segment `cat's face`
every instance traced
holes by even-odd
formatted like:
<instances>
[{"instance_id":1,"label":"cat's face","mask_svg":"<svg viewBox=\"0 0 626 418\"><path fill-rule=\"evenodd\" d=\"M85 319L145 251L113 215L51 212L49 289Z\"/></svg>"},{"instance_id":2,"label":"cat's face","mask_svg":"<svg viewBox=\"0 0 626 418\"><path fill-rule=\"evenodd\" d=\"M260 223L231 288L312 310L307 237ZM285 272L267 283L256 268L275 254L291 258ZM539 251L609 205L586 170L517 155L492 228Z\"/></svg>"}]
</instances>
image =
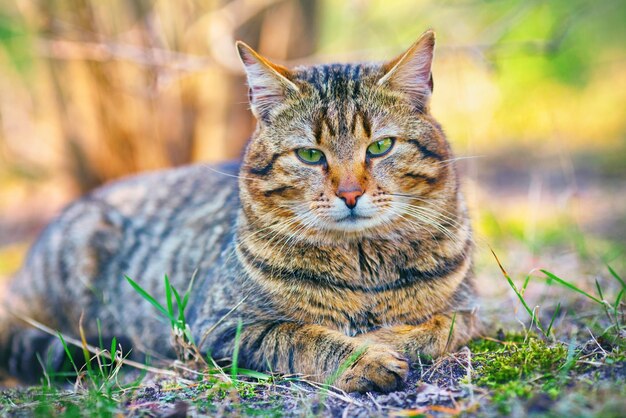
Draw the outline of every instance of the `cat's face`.
<instances>
[{"instance_id":1,"label":"cat's face","mask_svg":"<svg viewBox=\"0 0 626 418\"><path fill-rule=\"evenodd\" d=\"M434 39L429 31L406 53L387 64L325 65L288 70L270 63L243 45L238 46L248 73L252 108L260 123L248 147L241 176L242 203L248 216L280 232L313 238L383 236L399 229L426 227L441 223L443 214L437 207L454 192L456 180L450 164L445 164L450 156L449 147L438 125L428 113L428 101L432 88L430 69Z\"/></svg>"}]
</instances>

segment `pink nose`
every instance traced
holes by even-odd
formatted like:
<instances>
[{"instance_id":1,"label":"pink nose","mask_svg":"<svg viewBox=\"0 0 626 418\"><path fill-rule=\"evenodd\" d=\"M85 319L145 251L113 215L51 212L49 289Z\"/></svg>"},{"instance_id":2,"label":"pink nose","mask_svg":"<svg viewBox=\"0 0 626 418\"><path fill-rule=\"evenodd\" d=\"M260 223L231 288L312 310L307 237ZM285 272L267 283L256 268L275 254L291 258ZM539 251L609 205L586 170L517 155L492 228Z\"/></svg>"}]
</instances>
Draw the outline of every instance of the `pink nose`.
<instances>
[{"instance_id":1,"label":"pink nose","mask_svg":"<svg viewBox=\"0 0 626 418\"><path fill-rule=\"evenodd\" d=\"M341 198L345 203L348 208L352 209L356 207L358 198L363 195L363 190L359 188L358 189L342 190L341 189L337 191L337 196Z\"/></svg>"}]
</instances>

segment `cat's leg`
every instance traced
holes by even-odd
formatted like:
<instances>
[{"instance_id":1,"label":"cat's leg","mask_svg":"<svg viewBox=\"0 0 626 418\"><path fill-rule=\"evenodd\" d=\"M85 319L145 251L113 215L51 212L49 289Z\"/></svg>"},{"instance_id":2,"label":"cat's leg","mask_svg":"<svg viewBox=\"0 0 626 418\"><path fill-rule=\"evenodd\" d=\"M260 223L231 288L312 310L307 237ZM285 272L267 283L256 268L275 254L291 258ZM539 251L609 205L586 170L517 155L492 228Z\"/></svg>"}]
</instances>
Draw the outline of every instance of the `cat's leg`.
<instances>
[{"instance_id":1,"label":"cat's leg","mask_svg":"<svg viewBox=\"0 0 626 418\"><path fill-rule=\"evenodd\" d=\"M479 326L473 313L464 313L439 314L435 315L428 320L418 325L400 325L383 328L364 334L360 334L357 338L364 342L375 344L382 344L392 347L399 352L405 355L412 361L416 361L420 355L427 355L433 357L437 357L447 352L453 351L464 344L477 335Z\"/></svg>"},{"instance_id":2,"label":"cat's leg","mask_svg":"<svg viewBox=\"0 0 626 418\"><path fill-rule=\"evenodd\" d=\"M15 327L10 331L10 335L3 335L2 352L0 355L0 368L5 371L10 375L18 378L24 382L29 383L36 383L39 378L44 375L44 371L60 371L64 363L65 357L64 347L58 337L53 336L34 329L26 328L19 328Z\"/></svg>"},{"instance_id":3,"label":"cat's leg","mask_svg":"<svg viewBox=\"0 0 626 418\"><path fill-rule=\"evenodd\" d=\"M21 326L17 320L8 327L4 327L0 336L0 376L4 371L26 383L36 383L46 373L53 378L57 372L74 370L67 355L68 350L72 358L73 364L80 369L86 362L82 348L67 342L63 342L58 335L53 335L25 325ZM130 350L132 346L130 340L123 336L115 338L117 348L124 354L131 353L126 358L137 360L142 360L142 356ZM87 344L98 347L102 342L102 349L109 349L114 338L105 336L87 336Z\"/></svg>"},{"instance_id":4,"label":"cat's leg","mask_svg":"<svg viewBox=\"0 0 626 418\"><path fill-rule=\"evenodd\" d=\"M316 325L307 325L284 322L258 324L246 327L242 332L240 359L250 367L261 369L269 369L283 373L296 373L305 375L318 382L325 382L344 365L345 369L331 384L348 392L382 391L386 392L398 389L402 386L409 370L409 366L405 357L390 347L381 344L365 342L328 328Z\"/></svg>"}]
</instances>

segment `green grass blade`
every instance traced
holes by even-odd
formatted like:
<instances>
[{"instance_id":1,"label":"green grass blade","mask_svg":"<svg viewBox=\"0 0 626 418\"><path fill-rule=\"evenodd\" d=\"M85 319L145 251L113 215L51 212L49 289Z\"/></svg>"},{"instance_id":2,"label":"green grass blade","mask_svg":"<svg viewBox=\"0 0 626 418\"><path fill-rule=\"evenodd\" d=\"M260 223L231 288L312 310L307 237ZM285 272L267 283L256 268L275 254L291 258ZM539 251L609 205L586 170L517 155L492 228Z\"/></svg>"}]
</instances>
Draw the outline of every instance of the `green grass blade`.
<instances>
[{"instance_id":1,"label":"green grass blade","mask_svg":"<svg viewBox=\"0 0 626 418\"><path fill-rule=\"evenodd\" d=\"M526 276L525 280L520 292L523 296L525 292L529 283L531 277L530 274Z\"/></svg>"},{"instance_id":2,"label":"green grass blade","mask_svg":"<svg viewBox=\"0 0 626 418\"><path fill-rule=\"evenodd\" d=\"M77 373L75 372L50 372L49 375L50 377L59 378L74 378L74 380L77 376Z\"/></svg>"},{"instance_id":3,"label":"green grass blade","mask_svg":"<svg viewBox=\"0 0 626 418\"><path fill-rule=\"evenodd\" d=\"M600 285L597 279L595 279L596 288L600 297L601 300L604 300L603 293L601 289Z\"/></svg>"},{"instance_id":4,"label":"green grass blade","mask_svg":"<svg viewBox=\"0 0 626 418\"><path fill-rule=\"evenodd\" d=\"M539 270L551 279L572 290L578 293L583 295L599 304L603 305L603 302L595 297L584 291L580 289L574 285L564 280L550 272L542 269L543 270Z\"/></svg>"},{"instance_id":5,"label":"green grass blade","mask_svg":"<svg viewBox=\"0 0 626 418\"><path fill-rule=\"evenodd\" d=\"M172 292L172 287L170 283L167 273L164 277L165 290L166 296L167 310L169 314L169 319L170 317L172 327L174 327L175 321L174 319L175 317L173 309Z\"/></svg>"},{"instance_id":6,"label":"green grass blade","mask_svg":"<svg viewBox=\"0 0 626 418\"><path fill-rule=\"evenodd\" d=\"M324 383L325 386L332 386L338 378L364 354L368 348L367 344L357 348L343 363L341 363L337 370L328 377Z\"/></svg>"},{"instance_id":7,"label":"green grass blade","mask_svg":"<svg viewBox=\"0 0 626 418\"><path fill-rule=\"evenodd\" d=\"M125 276L126 279L136 292L156 308L160 312L168 318L170 318L167 310L148 293L139 285L137 283L127 276Z\"/></svg>"},{"instance_id":8,"label":"green grass blade","mask_svg":"<svg viewBox=\"0 0 626 418\"><path fill-rule=\"evenodd\" d=\"M236 331L233 354L232 357L231 374L232 380L236 380L238 373L238 359L240 344L242 324L242 320L239 319Z\"/></svg>"},{"instance_id":9,"label":"green grass blade","mask_svg":"<svg viewBox=\"0 0 626 418\"><path fill-rule=\"evenodd\" d=\"M618 307L620 302L624 295L625 289L622 289L618 294L616 300L614 304L614 308L617 310Z\"/></svg>"},{"instance_id":10,"label":"green grass blade","mask_svg":"<svg viewBox=\"0 0 626 418\"><path fill-rule=\"evenodd\" d=\"M116 361L115 359L117 351L117 341L116 337L113 337L111 341L111 345L109 353L111 357L107 367L107 373L109 373L114 369Z\"/></svg>"},{"instance_id":11,"label":"green grass blade","mask_svg":"<svg viewBox=\"0 0 626 418\"><path fill-rule=\"evenodd\" d=\"M490 250L495 258L500 269L503 275L507 281L509 285L517 296L526 311L531 318L531 327L534 322L544 335L547 337L546 333L540 322L538 320L533 310L529 307L524 298L502 265L499 259L493 250Z\"/></svg>"},{"instance_id":12,"label":"green grass blade","mask_svg":"<svg viewBox=\"0 0 626 418\"><path fill-rule=\"evenodd\" d=\"M620 302L624 295L625 289L622 289L618 294L614 304L613 307L614 316L617 320L618 317L618 313L619 307Z\"/></svg>"},{"instance_id":13,"label":"green grass blade","mask_svg":"<svg viewBox=\"0 0 626 418\"><path fill-rule=\"evenodd\" d=\"M110 356L111 354L112 360L113 362L117 352L117 341L116 337L113 337L111 343Z\"/></svg>"},{"instance_id":14,"label":"green grass blade","mask_svg":"<svg viewBox=\"0 0 626 418\"><path fill-rule=\"evenodd\" d=\"M61 342L63 346L65 352L70 362L74 369L77 376L79 375L79 370L75 362L67 344L62 335L60 332L57 332L57 335Z\"/></svg>"},{"instance_id":15,"label":"green grass blade","mask_svg":"<svg viewBox=\"0 0 626 418\"><path fill-rule=\"evenodd\" d=\"M184 314L187 302L185 298L185 294L182 299L179 293L174 287L173 289L174 295L177 302L179 317L180 318L182 314Z\"/></svg>"},{"instance_id":16,"label":"green grass blade","mask_svg":"<svg viewBox=\"0 0 626 418\"><path fill-rule=\"evenodd\" d=\"M178 320L184 327L185 321L184 310L182 307L182 302L180 296L178 292L175 288L172 287L172 291L174 295L178 308Z\"/></svg>"},{"instance_id":17,"label":"green grass blade","mask_svg":"<svg viewBox=\"0 0 626 418\"><path fill-rule=\"evenodd\" d=\"M188 286L183 298L182 309L185 310L195 281L196 276L198 272L197 268L192 275L191 279Z\"/></svg>"},{"instance_id":18,"label":"green grass blade","mask_svg":"<svg viewBox=\"0 0 626 418\"><path fill-rule=\"evenodd\" d=\"M534 321L536 316L534 312L529 306L525 300L522 294L521 294L512 280L507 274L505 277L508 282L509 286L513 289L514 293L515 293L530 317L531 317L531 321ZM538 326L541 326L538 322L537 323Z\"/></svg>"},{"instance_id":19,"label":"green grass blade","mask_svg":"<svg viewBox=\"0 0 626 418\"><path fill-rule=\"evenodd\" d=\"M91 383L95 386L99 383L98 380L98 376L94 371L91 362L91 358L90 353L84 345L82 349L83 356L85 361L85 366L87 370L87 375L89 376Z\"/></svg>"},{"instance_id":20,"label":"green grass blade","mask_svg":"<svg viewBox=\"0 0 626 418\"><path fill-rule=\"evenodd\" d=\"M96 320L98 336L99 348L102 350L104 350L103 342L102 338L101 323L99 318L96 319Z\"/></svg>"},{"instance_id":21,"label":"green grass blade","mask_svg":"<svg viewBox=\"0 0 626 418\"><path fill-rule=\"evenodd\" d=\"M626 289L626 283L617 273L610 265L607 265L608 268L611 274L621 285L623 289Z\"/></svg>"},{"instance_id":22,"label":"green grass blade","mask_svg":"<svg viewBox=\"0 0 626 418\"><path fill-rule=\"evenodd\" d=\"M238 375L240 375L250 377L259 380L268 380L272 378L272 376L268 374L252 370L242 368L238 368Z\"/></svg>"},{"instance_id":23,"label":"green grass blade","mask_svg":"<svg viewBox=\"0 0 626 418\"><path fill-rule=\"evenodd\" d=\"M455 311L453 314L451 324L449 331L447 340L446 345L446 351L448 350L452 341L453 331L454 329L457 312Z\"/></svg>"},{"instance_id":24,"label":"green grass blade","mask_svg":"<svg viewBox=\"0 0 626 418\"><path fill-rule=\"evenodd\" d=\"M546 332L548 335L549 336L552 330L553 325L556 318L560 310L561 306L560 302L559 302L551 319L548 327L547 328Z\"/></svg>"}]
</instances>

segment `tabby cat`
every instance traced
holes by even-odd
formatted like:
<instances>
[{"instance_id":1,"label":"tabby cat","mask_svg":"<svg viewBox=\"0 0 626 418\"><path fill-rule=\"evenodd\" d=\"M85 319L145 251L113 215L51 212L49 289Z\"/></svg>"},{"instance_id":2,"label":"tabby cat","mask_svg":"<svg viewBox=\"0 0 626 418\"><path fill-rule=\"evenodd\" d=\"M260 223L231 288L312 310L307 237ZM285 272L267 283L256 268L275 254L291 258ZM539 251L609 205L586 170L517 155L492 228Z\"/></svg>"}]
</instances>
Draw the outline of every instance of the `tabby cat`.
<instances>
[{"instance_id":1,"label":"tabby cat","mask_svg":"<svg viewBox=\"0 0 626 418\"><path fill-rule=\"evenodd\" d=\"M240 367L306 375L323 382L349 358L353 362L336 378L335 385L346 391L392 391L402 386L411 363L421 355L438 356L463 344L475 334L471 228L449 144L428 108L433 86L431 70L435 37L429 30L406 52L386 63L319 65L289 69L271 62L240 41L236 46L247 73L251 108L258 122L241 164L196 165L137 176L99 188L68 207L40 236L7 293L1 326L2 362L12 375L33 376L42 370L35 357L57 359L62 353L57 338L28 327L16 318L26 316L69 335L78 335L79 318L88 337L98 338L98 319L104 336L126 337L135 350L160 355L173 355L169 327L123 278L127 274L153 295L163 295L163 275L168 273L174 287L185 289L193 272L198 271L186 315L196 342L215 359L228 359L232 355L237 326L242 323L239 358Z\"/></svg>"}]
</instances>

